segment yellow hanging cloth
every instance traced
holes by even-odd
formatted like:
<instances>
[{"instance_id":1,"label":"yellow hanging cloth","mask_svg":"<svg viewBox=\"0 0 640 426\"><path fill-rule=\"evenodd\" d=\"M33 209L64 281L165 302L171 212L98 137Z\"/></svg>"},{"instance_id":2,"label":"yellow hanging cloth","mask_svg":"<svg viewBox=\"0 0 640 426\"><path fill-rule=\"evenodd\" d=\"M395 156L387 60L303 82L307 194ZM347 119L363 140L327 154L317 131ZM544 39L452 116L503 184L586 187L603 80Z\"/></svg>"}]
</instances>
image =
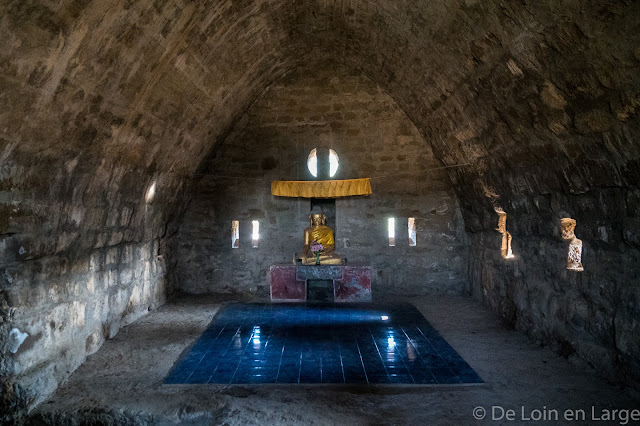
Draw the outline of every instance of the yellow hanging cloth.
<instances>
[{"instance_id":1,"label":"yellow hanging cloth","mask_svg":"<svg viewBox=\"0 0 640 426\"><path fill-rule=\"evenodd\" d=\"M372 193L371 186L369 177L360 179L339 180L319 181L272 181L271 188L272 195L286 197L317 198L334 198L358 195L368 195Z\"/></svg>"}]
</instances>

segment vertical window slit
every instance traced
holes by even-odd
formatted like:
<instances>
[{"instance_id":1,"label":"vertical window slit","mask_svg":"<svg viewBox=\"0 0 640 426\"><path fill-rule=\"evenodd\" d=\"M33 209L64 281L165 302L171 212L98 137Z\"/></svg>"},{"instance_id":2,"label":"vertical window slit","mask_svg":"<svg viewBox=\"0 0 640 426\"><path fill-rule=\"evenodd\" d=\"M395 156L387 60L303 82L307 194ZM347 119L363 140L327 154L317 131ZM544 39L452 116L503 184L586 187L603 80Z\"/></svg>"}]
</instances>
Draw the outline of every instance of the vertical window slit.
<instances>
[{"instance_id":1,"label":"vertical window slit","mask_svg":"<svg viewBox=\"0 0 640 426\"><path fill-rule=\"evenodd\" d=\"M232 229L231 227L232 233L232 248L239 248L240 241L239 236L239 222L238 220L234 220L233 222L232 220Z\"/></svg>"},{"instance_id":2,"label":"vertical window slit","mask_svg":"<svg viewBox=\"0 0 640 426\"><path fill-rule=\"evenodd\" d=\"M412 247L417 245L416 238L416 233L415 218L408 218L408 230L409 246L413 246Z\"/></svg>"},{"instance_id":3,"label":"vertical window slit","mask_svg":"<svg viewBox=\"0 0 640 426\"><path fill-rule=\"evenodd\" d=\"M396 245L395 238L395 218L389 218L388 221L388 228L389 246L393 247L394 246Z\"/></svg>"},{"instance_id":4,"label":"vertical window slit","mask_svg":"<svg viewBox=\"0 0 640 426\"><path fill-rule=\"evenodd\" d=\"M150 203L154 200L156 191L156 181L153 181L146 191L145 198L146 203Z\"/></svg>"},{"instance_id":5,"label":"vertical window slit","mask_svg":"<svg viewBox=\"0 0 640 426\"><path fill-rule=\"evenodd\" d=\"M258 247L259 235L259 221L255 220L253 221L252 222L252 247L256 248Z\"/></svg>"}]
</instances>

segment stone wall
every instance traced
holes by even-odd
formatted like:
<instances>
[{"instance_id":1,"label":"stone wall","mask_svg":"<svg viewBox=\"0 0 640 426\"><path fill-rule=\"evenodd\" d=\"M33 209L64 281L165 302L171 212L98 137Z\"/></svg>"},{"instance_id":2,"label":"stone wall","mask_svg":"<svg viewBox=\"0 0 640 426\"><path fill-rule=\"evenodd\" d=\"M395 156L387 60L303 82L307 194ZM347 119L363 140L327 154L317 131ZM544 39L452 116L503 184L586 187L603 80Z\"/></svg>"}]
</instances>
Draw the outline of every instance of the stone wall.
<instances>
[{"instance_id":1,"label":"stone wall","mask_svg":"<svg viewBox=\"0 0 640 426\"><path fill-rule=\"evenodd\" d=\"M198 293L215 292L254 292L268 296L268 270L272 263L292 263L294 253L302 249L304 228L308 226L310 200L273 197L270 193L271 180L313 180L307 168L307 157L312 148L332 148L338 153L340 164L335 179L371 177L373 194L367 197L344 198L336 200L336 223L331 225L335 231L337 252L352 262L363 262L374 266L373 294L389 293L418 294L433 292L460 292L466 287L467 247L458 205L447 175L434 158L428 145L408 118L382 90L364 75L337 64L322 63L303 67L268 89L241 119L211 161L194 193L178 235L178 288L182 291ZM416 217L417 247L408 246L407 217ZM240 220L240 249L231 249L231 220ZM251 248L251 220L260 221L260 242L258 248ZM396 247L389 247L387 221L389 217L396 217Z\"/></svg>"},{"instance_id":2,"label":"stone wall","mask_svg":"<svg viewBox=\"0 0 640 426\"><path fill-rule=\"evenodd\" d=\"M52 389L34 394L23 391L13 372L15 361L6 341L13 326L26 330L33 318L46 319L47 299L24 311L13 303L37 288L65 276L63 288L74 288L76 279L51 264L80 264L116 245L150 249L155 238L172 233L170 224L180 217L195 171L264 88L306 62L339 61L368 76L397 103L419 130L441 165L467 164L466 168L448 169L473 246L472 287L507 320L540 340L588 362L609 377L630 381L639 376L639 288L635 280L639 245L640 83L640 2L621 0L528 1L524 0L363 1L311 0L295 1L62 1L12 0L0 3L0 264L0 375L4 411L27 407ZM584 242L585 272L568 275L562 268L563 246L557 235L557 221L566 214L578 220L577 234ZM509 264L496 257L500 236L496 234L495 203L507 210L517 258ZM276 166L270 159L250 170L262 179L298 177L304 162ZM307 206L295 208L267 198L255 203L288 211L291 237L297 240ZM142 198L153 179L157 180L160 199L150 214ZM263 253L249 256L241 249L230 255L247 264L268 265ZM294 156L304 158L312 132L302 127ZM370 249L353 244L339 249L353 260ZM62 357L55 376L61 380L74 366ZM31 367L32 373L55 359L42 351L42 363ZM259 148L235 135L249 155ZM427 220L418 234L418 244L430 228ZM348 237L348 230L338 223L338 238ZM169 272L174 272L175 257L166 257ZM295 247L282 244L277 253L291 252ZM245 222L255 216L249 209L241 219ZM279 126L264 126L265 137ZM222 278L210 271L210 282ZM254 194L267 194L267 184ZM122 314L116 304L112 319ZM456 226L445 235L459 235ZM202 223L202 236L211 230ZM197 264L215 264L211 258Z\"/></svg>"},{"instance_id":3,"label":"stone wall","mask_svg":"<svg viewBox=\"0 0 640 426\"><path fill-rule=\"evenodd\" d=\"M157 258L158 239L164 237L171 242L172 222L179 217L195 171L218 138L223 138L236 118L266 86L271 76L284 74L290 59L282 59L288 33L274 25L288 15L283 6L264 2L152 2L63 0L55 3L29 0L0 3L0 172L0 422L25 413L48 394L124 323L129 322L164 300L165 276L171 269L170 250L160 262ZM14 329L30 334L13 355L10 331ZM145 202L146 191L156 181L155 201Z\"/></svg>"},{"instance_id":4,"label":"stone wall","mask_svg":"<svg viewBox=\"0 0 640 426\"><path fill-rule=\"evenodd\" d=\"M158 257L161 241L173 232L167 206L172 197L183 192L181 182L170 175L158 174L153 178L115 166L95 169L91 172L76 164L62 164L56 168L53 161L41 167L25 168L18 165L27 162L15 150L1 176L3 207L10 209L0 226L0 341L2 354L0 367L2 391L2 419L8 421L14 415L20 415L41 401L107 339L113 337L121 326L133 321L165 301L165 257ZM156 192L152 200L147 190L155 182ZM137 187L139 181L147 182L141 189Z\"/></svg>"},{"instance_id":5,"label":"stone wall","mask_svg":"<svg viewBox=\"0 0 640 426\"><path fill-rule=\"evenodd\" d=\"M552 216L540 218L537 213L531 214L516 208L512 210L513 219L510 231L513 235L514 259L503 259L499 253L500 239L490 230L473 233L471 279L474 296L486 302L508 323L525 332L538 344L547 345L576 364L590 371L596 371L609 380L637 385L639 381L638 353L640 349L638 337L640 327L637 320L640 303L636 278L640 272L640 251L624 247L618 236L606 235L590 224L586 215L578 224L575 232L583 241L582 261L585 271L581 272L567 270L567 245L559 236L560 218ZM532 222L544 222L541 234L527 235L521 231Z\"/></svg>"},{"instance_id":6,"label":"stone wall","mask_svg":"<svg viewBox=\"0 0 640 426\"><path fill-rule=\"evenodd\" d=\"M637 49L640 4L603 3L579 18L567 12L571 19L533 18L554 32L532 33L530 41L503 51L500 62L487 67L480 52L498 54L505 43L471 55L480 63L478 77L454 91L420 127L432 142L436 153L446 162L471 163L465 168L450 169L472 246L470 275L473 295L489 304L506 322L581 365L613 381L640 386L640 288L637 277L640 272L640 191L638 187L640 158L638 105L640 60ZM567 243L561 239L560 219L570 217L577 221L576 234L583 242L583 272L567 271ZM496 230L498 221L497 207L507 212L507 230L512 234L515 259L503 259L500 254L501 236Z\"/></svg>"},{"instance_id":7,"label":"stone wall","mask_svg":"<svg viewBox=\"0 0 640 426\"><path fill-rule=\"evenodd\" d=\"M7 294L8 304L18 307L5 328L29 334L20 346L9 339L4 368L10 379L4 383L3 397L9 406L18 403L32 407L55 390L59 384L107 339L113 337L121 327L133 321L165 301L164 264L156 258L157 242L136 244L122 244L92 251L89 256L73 260L63 256L53 256L23 263L20 267L7 267L3 276L9 283Z\"/></svg>"},{"instance_id":8,"label":"stone wall","mask_svg":"<svg viewBox=\"0 0 640 426\"><path fill-rule=\"evenodd\" d=\"M403 1L374 3L371 9L328 2L317 19L309 16L301 32L317 35L323 52L337 54L356 69L361 69L390 94L429 142L436 157L445 165L466 164L449 170L472 246L470 277L474 294L490 305L506 322L611 380L640 387L640 287L637 282L640 241L639 190L640 138L640 2L612 0L584 1L572 0L560 2L497 1L425 2L409 6ZM583 242L585 271L579 273L566 271L566 247L560 236L560 218L571 217L577 220L576 234ZM497 207L508 212L507 228L513 235L515 259L508 261L500 256L501 236L497 232Z\"/></svg>"}]
</instances>

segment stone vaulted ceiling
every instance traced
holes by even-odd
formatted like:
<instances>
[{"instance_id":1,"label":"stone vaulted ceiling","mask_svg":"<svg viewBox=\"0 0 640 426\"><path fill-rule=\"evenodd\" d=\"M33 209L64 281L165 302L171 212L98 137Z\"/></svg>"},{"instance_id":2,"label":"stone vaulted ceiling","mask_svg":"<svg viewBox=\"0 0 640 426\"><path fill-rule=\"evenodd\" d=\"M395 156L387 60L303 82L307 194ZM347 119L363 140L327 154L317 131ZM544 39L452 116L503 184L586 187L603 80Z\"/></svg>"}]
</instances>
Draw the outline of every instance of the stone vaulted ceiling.
<instances>
[{"instance_id":1,"label":"stone vaulted ceiling","mask_svg":"<svg viewBox=\"0 0 640 426\"><path fill-rule=\"evenodd\" d=\"M363 73L387 92L421 132L453 181L471 243L470 274L473 288L503 317L561 351L576 353L611 376L637 375L640 350L637 281L640 241L640 2L631 0L370 0L6 0L0 3L0 268L0 373L0 378L38 365L40 358L6 356L7 306L21 306L20 326L41 326L57 302L48 300L51 286L66 282L70 264L93 273L89 256L94 250L140 242L175 233L199 171L237 121L267 87L299 66L334 61ZM566 216L576 219L587 258L584 282L563 272L559 218ZM518 263L495 263L496 207L507 211ZM71 284L58 286L64 297L76 302L85 296ZM12 405L11 382L2 382L4 405ZM43 396L58 383L33 381ZM155 200L145 202L145 192L156 182ZM113 312L118 322L127 302Z\"/></svg>"},{"instance_id":2,"label":"stone vaulted ceiling","mask_svg":"<svg viewBox=\"0 0 640 426\"><path fill-rule=\"evenodd\" d=\"M367 74L390 94L426 136L445 165L472 163L451 172L460 195L472 199L479 191L493 204L497 198L541 190L583 191L591 185L621 185L637 180L638 145L628 138L638 130L636 111L640 102L637 73L640 57L637 2L428 1L100 1L8 1L1 6L1 151L3 181L31 205L8 211L11 218L0 231L19 233L46 215L49 226L65 228L71 222L81 227L91 205L132 204L134 225L137 205L151 179L159 179L159 197L169 204L176 204L199 164L261 91L304 61L330 59L346 63ZM50 204L83 205L74 222L61 217L47 208ZM143 233L144 227L131 227L129 237ZM13 217L29 216L28 225ZM614 158L614 163L599 162L599 158ZM48 242L52 246L63 247L65 242ZM159 216L172 216L169 208Z\"/></svg>"}]
</instances>

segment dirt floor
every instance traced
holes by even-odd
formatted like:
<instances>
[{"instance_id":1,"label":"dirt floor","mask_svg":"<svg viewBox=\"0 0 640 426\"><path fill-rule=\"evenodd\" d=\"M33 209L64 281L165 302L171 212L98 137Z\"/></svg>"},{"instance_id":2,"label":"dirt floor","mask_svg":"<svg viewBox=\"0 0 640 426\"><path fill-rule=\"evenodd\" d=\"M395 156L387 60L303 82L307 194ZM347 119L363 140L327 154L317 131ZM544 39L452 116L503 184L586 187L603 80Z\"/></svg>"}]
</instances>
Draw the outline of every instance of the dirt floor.
<instances>
[{"instance_id":1,"label":"dirt floor","mask_svg":"<svg viewBox=\"0 0 640 426\"><path fill-rule=\"evenodd\" d=\"M537 346L521 333L505 327L490 310L472 299L458 296L434 296L411 300L432 324L485 381L484 385L456 386L423 386L247 385L163 385L162 381L178 358L204 331L223 302L213 297L184 297L176 299L122 330L86 361L52 397L34 410L29 424L148 424L225 425L257 424L266 425L289 424L354 425L390 424L405 425L440 424L501 424L536 423L535 418L559 419L558 423L634 424L629 410L640 409L639 395L609 384L602 379L581 370L549 350ZM583 421L567 421L564 416L572 416ZM485 416L482 422L475 419L474 414L481 417L484 409ZM617 410L614 421L604 421Z\"/></svg>"}]
</instances>

